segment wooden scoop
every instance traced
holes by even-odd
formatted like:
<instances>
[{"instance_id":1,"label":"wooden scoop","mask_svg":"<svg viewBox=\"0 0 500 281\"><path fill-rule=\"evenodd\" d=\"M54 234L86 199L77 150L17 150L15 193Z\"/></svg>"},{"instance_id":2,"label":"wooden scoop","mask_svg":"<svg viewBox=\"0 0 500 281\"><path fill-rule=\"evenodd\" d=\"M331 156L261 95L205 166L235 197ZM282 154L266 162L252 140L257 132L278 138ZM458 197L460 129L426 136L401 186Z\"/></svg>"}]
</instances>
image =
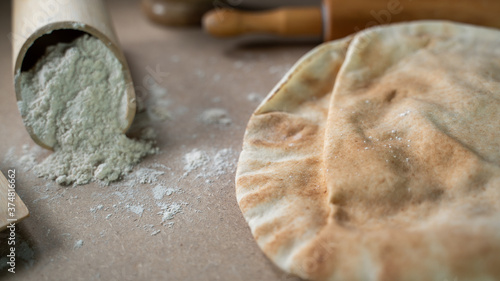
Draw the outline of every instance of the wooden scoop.
<instances>
[{"instance_id":1,"label":"wooden scoop","mask_svg":"<svg viewBox=\"0 0 500 281\"><path fill-rule=\"evenodd\" d=\"M30 69L45 52L46 47L61 42L69 42L86 33L99 39L106 44L120 62L127 86L126 100L127 108L121 122L124 132L128 130L134 118L136 109L135 93L129 68L125 57L121 49L108 12L102 0L65 0L51 1L49 6L46 1L34 0L14 0L13 5L13 33L11 34L13 46L13 66L15 90L18 101L22 100L20 81L20 73ZM30 127L26 126L31 138L39 145L47 149L52 149L49 145L45 144L33 131Z\"/></svg>"},{"instance_id":2,"label":"wooden scoop","mask_svg":"<svg viewBox=\"0 0 500 281\"><path fill-rule=\"evenodd\" d=\"M448 20L500 28L500 1L494 0L475 1L471 0L413 0L324 0L322 7L290 8L282 8L274 10L261 12L245 12L232 9L218 9L208 12L203 19L203 28L215 37L230 37L252 33L265 33L288 37L303 36L322 36L325 41L336 39L376 25L405 21L432 19Z\"/></svg>"},{"instance_id":3,"label":"wooden scoop","mask_svg":"<svg viewBox=\"0 0 500 281\"><path fill-rule=\"evenodd\" d=\"M14 170L9 170L7 174L9 179L7 180L5 176L0 171L0 232L6 229L9 224L19 222L30 215L27 208L15 191L16 190L10 187L16 187L16 175Z\"/></svg>"}]
</instances>

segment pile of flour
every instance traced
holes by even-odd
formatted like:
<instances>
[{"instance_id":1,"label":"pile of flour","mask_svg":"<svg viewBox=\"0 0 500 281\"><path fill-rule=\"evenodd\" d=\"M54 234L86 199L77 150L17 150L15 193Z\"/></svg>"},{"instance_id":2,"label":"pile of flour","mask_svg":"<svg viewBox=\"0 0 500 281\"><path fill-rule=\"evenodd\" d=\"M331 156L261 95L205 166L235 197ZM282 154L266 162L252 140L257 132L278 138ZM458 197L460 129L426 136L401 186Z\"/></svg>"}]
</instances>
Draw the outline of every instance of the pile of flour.
<instances>
[{"instance_id":1,"label":"pile of flour","mask_svg":"<svg viewBox=\"0 0 500 281\"><path fill-rule=\"evenodd\" d=\"M91 36L85 35L69 43L60 43L47 49L46 53L32 69L19 75L22 99L18 104L25 123L41 141L53 148L55 152L33 168L40 177L56 180L60 184L85 184L97 179L105 183L119 179L123 174L127 173L146 155L154 154L156 150L150 142L127 139L123 132L126 112L126 84L122 70L122 65L109 49L99 40Z\"/></svg>"}]
</instances>

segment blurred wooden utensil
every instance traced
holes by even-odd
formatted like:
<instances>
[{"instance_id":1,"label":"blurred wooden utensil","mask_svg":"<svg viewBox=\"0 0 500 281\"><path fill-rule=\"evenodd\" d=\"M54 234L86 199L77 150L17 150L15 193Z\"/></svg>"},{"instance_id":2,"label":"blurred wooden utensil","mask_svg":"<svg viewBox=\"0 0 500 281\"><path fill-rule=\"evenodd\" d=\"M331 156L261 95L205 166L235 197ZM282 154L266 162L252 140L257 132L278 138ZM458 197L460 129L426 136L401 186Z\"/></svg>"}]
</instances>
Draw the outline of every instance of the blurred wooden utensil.
<instances>
[{"instance_id":1,"label":"blurred wooden utensil","mask_svg":"<svg viewBox=\"0 0 500 281\"><path fill-rule=\"evenodd\" d=\"M213 1L209 0L142 0L142 10L150 20L158 24L169 26L183 26L196 25L200 24L203 14L213 7Z\"/></svg>"},{"instance_id":2,"label":"blurred wooden utensil","mask_svg":"<svg viewBox=\"0 0 500 281\"><path fill-rule=\"evenodd\" d=\"M16 175L14 170L10 170L8 175L10 183L6 178L0 171L0 231L5 230L10 223L17 223L29 216L29 212L27 208L15 191L16 190L11 188L11 185L16 186Z\"/></svg>"},{"instance_id":3,"label":"blurred wooden utensil","mask_svg":"<svg viewBox=\"0 0 500 281\"><path fill-rule=\"evenodd\" d=\"M336 0L324 0L321 7L281 8L269 11L259 12L240 11L233 9L218 9L208 12L203 19L203 25L205 30L212 35L218 37L229 37L252 33L265 33L288 37L301 36L322 36L324 41L340 38L372 26L397 22L428 19L441 20L448 20L499 28L500 24L500 1L494 0L483 0L479 1L467 0L420 0L416 1L406 0L352 0L348 1Z\"/></svg>"}]
</instances>

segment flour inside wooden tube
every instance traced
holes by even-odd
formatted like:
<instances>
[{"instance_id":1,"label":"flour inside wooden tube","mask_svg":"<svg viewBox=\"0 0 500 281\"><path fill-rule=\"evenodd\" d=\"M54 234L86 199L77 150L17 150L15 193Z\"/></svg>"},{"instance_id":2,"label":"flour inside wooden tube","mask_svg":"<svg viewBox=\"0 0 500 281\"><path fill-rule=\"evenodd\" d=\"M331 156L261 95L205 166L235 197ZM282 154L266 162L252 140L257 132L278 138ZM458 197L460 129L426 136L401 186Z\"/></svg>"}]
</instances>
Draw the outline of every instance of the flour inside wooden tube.
<instances>
[{"instance_id":1,"label":"flour inside wooden tube","mask_svg":"<svg viewBox=\"0 0 500 281\"><path fill-rule=\"evenodd\" d=\"M34 168L38 176L54 180L60 184L66 185L73 184L80 185L95 181L107 183L117 180L130 171L143 157L156 153L157 149L149 141L128 139L123 132L123 125L127 102L126 96L127 86L120 62L102 41L90 35L83 35L68 43L60 43L47 47L46 52L31 69L20 73L18 78L21 90L21 98L18 105L25 123L42 142L53 148L54 152Z\"/></svg>"}]
</instances>

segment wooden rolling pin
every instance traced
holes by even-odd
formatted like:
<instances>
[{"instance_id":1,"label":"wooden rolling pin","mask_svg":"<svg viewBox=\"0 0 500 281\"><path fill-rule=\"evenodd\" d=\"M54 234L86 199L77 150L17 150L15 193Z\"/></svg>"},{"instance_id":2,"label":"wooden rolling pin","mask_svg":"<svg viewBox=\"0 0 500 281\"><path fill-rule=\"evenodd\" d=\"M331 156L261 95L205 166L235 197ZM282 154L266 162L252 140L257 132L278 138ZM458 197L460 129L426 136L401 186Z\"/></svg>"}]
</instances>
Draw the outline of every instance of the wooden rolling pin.
<instances>
[{"instance_id":1,"label":"wooden rolling pin","mask_svg":"<svg viewBox=\"0 0 500 281\"><path fill-rule=\"evenodd\" d=\"M486 26L500 28L500 0L439 0L338 0L324 0L322 7L288 8L282 8L274 10L261 12L245 12L232 9L218 9L208 12L203 19L203 28L215 37L230 37L252 33L265 33L288 37L303 36L321 36L326 41L340 38L372 26L405 21L432 19L448 20Z\"/></svg>"},{"instance_id":2,"label":"wooden rolling pin","mask_svg":"<svg viewBox=\"0 0 500 281\"><path fill-rule=\"evenodd\" d=\"M124 54L121 49L108 12L102 0L64 0L53 1L49 6L46 1L34 0L14 0L13 5L13 31L11 35L13 47L13 61L14 83L17 100L22 101L20 79L20 73L33 67L44 53L47 46L54 45L61 42L70 42L84 34L88 34L97 38L107 45L120 62L127 86L126 100L127 106L121 121L124 133L126 132L134 119L136 109L135 92L129 68ZM48 149L52 149L49 145L44 143L29 126L25 126L31 137L38 145Z\"/></svg>"}]
</instances>

